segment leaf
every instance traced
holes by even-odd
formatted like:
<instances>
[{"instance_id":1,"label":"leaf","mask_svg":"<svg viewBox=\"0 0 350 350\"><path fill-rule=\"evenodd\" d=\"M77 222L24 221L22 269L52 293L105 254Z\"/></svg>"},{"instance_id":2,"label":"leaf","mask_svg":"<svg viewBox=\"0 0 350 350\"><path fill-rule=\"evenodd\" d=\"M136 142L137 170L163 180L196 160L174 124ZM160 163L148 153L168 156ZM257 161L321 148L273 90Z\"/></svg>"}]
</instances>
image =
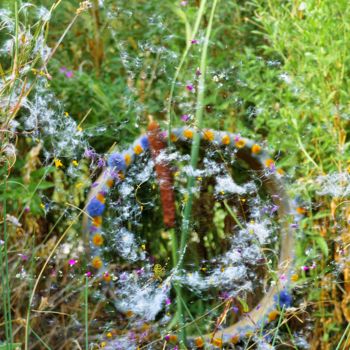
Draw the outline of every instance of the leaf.
<instances>
[{"instance_id":1,"label":"leaf","mask_svg":"<svg viewBox=\"0 0 350 350\"><path fill-rule=\"evenodd\" d=\"M21 349L21 343L14 343L11 345L11 349L10 350L19 350ZM9 350L7 344L0 344L0 350Z\"/></svg>"},{"instance_id":2,"label":"leaf","mask_svg":"<svg viewBox=\"0 0 350 350\"><path fill-rule=\"evenodd\" d=\"M245 313L249 312L249 308L248 304L242 299L243 298L237 297L238 301L239 301L243 308L243 312Z\"/></svg>"},{"instance_id":3,"label":"leaf","mask_svg":"<svg viewBox=\"0 0 350 350\"><path fill-rule=\"evenodd\" d=\"M315 241L318 246L322 252L325 257L327 257L329 252L328 246L326 240L321 236L316 236L315 239Z\"/></svg>"}]
</instances>

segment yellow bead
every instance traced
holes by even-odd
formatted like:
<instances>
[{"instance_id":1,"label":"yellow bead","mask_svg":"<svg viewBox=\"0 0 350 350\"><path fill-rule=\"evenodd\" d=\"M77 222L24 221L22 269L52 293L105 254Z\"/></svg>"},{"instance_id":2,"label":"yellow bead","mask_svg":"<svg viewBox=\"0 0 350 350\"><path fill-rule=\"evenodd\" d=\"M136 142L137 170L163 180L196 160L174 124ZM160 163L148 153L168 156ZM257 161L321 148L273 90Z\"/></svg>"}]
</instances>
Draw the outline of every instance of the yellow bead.
<instances>
[{"instance_id":1,"label":"yellow bead","mask_svg":"<svg viewBox=\"0 0 350 350\"><path fill-rule=\"evenodd\" d=\"M239 140L235 142L235 146L238 148L242 148L244 147L246 143L243 139L239 139Z\"/></svg>"},{"instance_id":2,"label":"yellow bead","mask_svg":"<svg viewBox=\"0 0 350 350\"><path fill-rule=\"evenodd\" d=\"M222 138L222 144L227 145L231 144L230 143L230 139L229 135L224 135Z\"/></svg>"},{"instance_id":3,"label":"yellow bead","mask_svg":"<svg viewBox=\"0 0 350 350\"><path fill-rule=\"evenodd\" d=\"M127 166L129 166L131 162L131 158L130 154L126 153L124 157L125 162Z\"/></svg>"}]
</instances>

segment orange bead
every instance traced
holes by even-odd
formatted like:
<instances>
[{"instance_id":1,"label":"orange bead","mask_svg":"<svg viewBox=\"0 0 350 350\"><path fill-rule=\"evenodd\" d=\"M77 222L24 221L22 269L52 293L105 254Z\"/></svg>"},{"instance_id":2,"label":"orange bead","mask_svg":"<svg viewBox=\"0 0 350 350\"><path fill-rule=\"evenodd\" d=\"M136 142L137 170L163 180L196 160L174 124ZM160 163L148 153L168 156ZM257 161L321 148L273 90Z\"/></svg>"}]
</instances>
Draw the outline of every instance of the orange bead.
<instances>
[{"instance_id":1,"label":"orange bead","mask_svg":"<svg viewBox=\"0 0 350 350\"><path fill-rule=\"evenodd\" d=\"M93 237L92 240L93 244L96 246L101 246L103 244L104 240L101 234L96 233Z\"/></svg>"},{"instance_id":2,"label":"orange bead","mask_svg":"<svg viewBox=\"0 0 350 350\"><path fill-rule=\"evenodd\" d=\"M143 147L142 149L141 145L137 144L138 145L134 146L134 153L138 155L142 153L143 151Z\"/></svg>"},{"instance_id":3,"label":"orange bead","mask_svg":"<svg viewBox=\"0 0 350 350\"><path fill-rule=\"evenodd\" d=\"M96 216L95 218L94 216L92 222L93 226L100 227L102 224L102 216Z\"/></svg>"},{"instance_id":4,"label":"orange bead","mask_svg":"<svg viewBox=\"0 0 350 350\"><path fill-rule=\"evenodd\" d=\"M210 130L205 130L203 133L203 139L207 141L213 141L214 139L214 132Z\"/></svg>"},{"instance_id":5,"label":"orange bead","mask_svg":"<svg viewBox=\"0 0 350 350\"><path fill-rule=\"evenodd\" d=\"M199 337L195 339L195 344L197 348L201 348L204 347L204 342L202 338L200 337Z\"/></svg>"},{"instance_id":6,"label":"orange bead","mask_svg":"<svg viewBox=\"0 0 350 350\"><path fill-rule=\"evenodd\" d=\"M231 344L235 344L234 345L238 343L239 341L239 335L237 335L233 336L230 340Z\"/></svg>"},{"instance_id":7,"label":"orange bead","mask_svg":"<svg viewBox=\"0 0 350 350\"><path fill-rule=\"evenodd\" d=\"M96 199L102 203L103 205L105 202L105 198L103 194L102 193L98 193L96 196Z\"/></svg>"},{"instance_id":8,"label":"orange bead","mask_svg":"<svg viewBox=\"0 0 350 350\"><path fill-rule=\"evenodd\" d=\"M253 154L257 154L260 153L261 150L261 146L257 144L254 144L251 149L251 150Z\"/></svg>"},{"instance_id":9,"label":"orange bead","mask_svg":"<svg viewBox=\"0 0 350 350\"><path fill-rule=\"evenodd\" d=\"M189 129L185 129L183 132L184 137L189 138L187 139L192 139L193 137L193 131Z\"/></svg>"},{"instance_id":10,"label":"orange bead","mask_svg":"<svg viewBox=\"0 0 350 350\"><path fill-rule=\"evenodd\" d=\"M99 256L95 256L92 260L92 266L96 269L100 269L103 265L101 258Z\"/></svg>"}]
</instances>

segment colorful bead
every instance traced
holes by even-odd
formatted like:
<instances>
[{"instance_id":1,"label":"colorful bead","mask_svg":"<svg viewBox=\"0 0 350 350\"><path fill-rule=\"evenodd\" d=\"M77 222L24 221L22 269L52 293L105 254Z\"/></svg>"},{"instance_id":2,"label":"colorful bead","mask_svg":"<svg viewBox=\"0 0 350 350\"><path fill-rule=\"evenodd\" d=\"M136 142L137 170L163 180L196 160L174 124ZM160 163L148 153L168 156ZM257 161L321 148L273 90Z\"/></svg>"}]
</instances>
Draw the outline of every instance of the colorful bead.
<instances>
[{"instance_id":1,"label":"colorful bead","mask_svg":"<svg viewBox=\"0 0 350 350\"><path fill-rule=\"evenodd\" d=\"M92 266L96 269L100 269L103 265L101 258L99 256L95 256L92 260L91 265L92 263Z\"/></svg>"},{"instance_id":2,"label":"colorful bead","mask_svg":"<svg viewBox=\"0 0 350 350\"><path fill-rule=\"evenodd\" d=\"M141 154L143 151L143 147L142 149L141 145L138 144L134 146L134 153L137 155Z\"/></svg>"},{"instance_id":3,"label":"colorful bead","mask_svg":"<svg viewBox=\"0 0 350 350\"><path fill-rule=\"evenodd\" d=\"M87 211L89 215L93 217L100 216L103 214L105 207L105 205L95 197L93 198L92 198L87 207Z\"/></svg>"},{"instance_id":4,"label":"colorful bead","mask_svg":"<svg viewBox=\"0 0 350 350\"><path fill-rule=\"evenodd\" d=\"M235 146L238 148L242 148L244 147L246 143L244 139L240 139L236 141L235 142Z\"/></svg>"},{"instance_id":5,"label":"colorful bead","mask_svg":"<svg viewBox=\"0 0 350 350\"><path fill-rule=\"evenodd\" d=\"M193 131L189 129L185 129L183 132L183 136L186 138L191 139L193 138Z\"/></svg>"},{"instance_id":6,"label":"colorful bead","mask_svg":"<svg viewBox=\"0 0 350 350\"><path fill-rule=\"evenodd\" d=\"M114 169L118 171L123 170L123 172L126 168L126 164L124 158L121 154L117 153L113 153L108 159L108 166L111 167L116 168Z\"/></svg>"},{"instance_id":7,"label":"colorful bead","mask_svg":"<svg viewBox=\"0 0 350 350\"><path fill-rule=\"evenodd\" d=\"M102 203L103 205L105 202L105 197L103 193L99 192L98 194L97 192L96 199Z\"/></svg>"},{"instance_id":8,"label":"colorful bead","mask_svg":"<svg viewBox=\"0 0 350 350\"><path fill-rule=\"evenodd\" d=\"M257 154L261 152L261 146L257 144L254 144L251 149L251 150L253 154Z\"/></svg>"},{"instance_id":9,"label":"colorful bead","mask_svg":"<svg viewBox=\"0 0 350 350\"><path fill-rule=\"evenodd\" d=\"M92 239L92 241L95 246L99 246L103 245L104 240L101 234L98 233L94 235Z\"/></svg>"},{"instance_id":10,"label":"colorful bead","mask_svg":"<svg viewBox=\"0 0 350 350\"><path fill-rule=\"evenodd\" d=\"M228 136L227 134L223 136L221 142L222 140L222 144L227 145L231 144L230 143L230 139L229 134Z\"/></svg>"},{"instance_id":11,"label":"colorful bead","mask_svg":"<svg viewBox=\"0 0 350 350\"><path fill-rule=\"evenodd\" d=\"M203 139L207 141L211 141L210 142L214 140L214 132L211 130L205 130L203 133Z\"/></svg>"}]
</instances>

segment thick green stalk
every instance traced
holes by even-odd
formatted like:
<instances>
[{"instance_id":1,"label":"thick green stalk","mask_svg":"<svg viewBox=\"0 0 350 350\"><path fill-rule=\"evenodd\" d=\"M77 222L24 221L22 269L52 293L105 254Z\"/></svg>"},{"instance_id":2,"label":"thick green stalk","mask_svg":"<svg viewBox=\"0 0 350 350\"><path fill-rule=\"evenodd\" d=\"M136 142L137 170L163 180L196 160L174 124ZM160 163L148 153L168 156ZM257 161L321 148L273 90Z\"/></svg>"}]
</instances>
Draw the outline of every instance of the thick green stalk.
<instances>
[{"instance_id":1,"label":"thick green stalk","mask_svg":"<svg viewBox=\"0 0 350 350\"><path fill-rule=\"evenodd\" d=\"M202 130L205 89L205 83L207 60L207 54L209 41L212 29L213 19L218 0L214 0L210 15L210 16L205 38L202 49L200 68L201 74L199 78L196 106L195 123L197 130ZM181 230L180 254L180 258L178 266L180 272L181 271L183 263L189 232L190 223L193 201L193 189L195 181L195 177L190 173L187 180L187 194ZM197 168L199 153L200 139L200 135L198 131L195 131L191 151L191 166L193 171ZM180 327L182 327L181 334L181 339L184 345L186 342L186 337L185 328L183 327L184 321L184 317L181 304L182 300L181 291L181 287L179 287L180 292L177 300L178 312L180 312Z\"/></svg>"}]
</instances>

